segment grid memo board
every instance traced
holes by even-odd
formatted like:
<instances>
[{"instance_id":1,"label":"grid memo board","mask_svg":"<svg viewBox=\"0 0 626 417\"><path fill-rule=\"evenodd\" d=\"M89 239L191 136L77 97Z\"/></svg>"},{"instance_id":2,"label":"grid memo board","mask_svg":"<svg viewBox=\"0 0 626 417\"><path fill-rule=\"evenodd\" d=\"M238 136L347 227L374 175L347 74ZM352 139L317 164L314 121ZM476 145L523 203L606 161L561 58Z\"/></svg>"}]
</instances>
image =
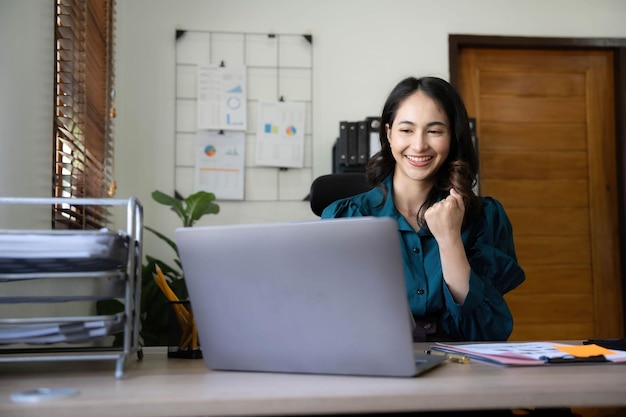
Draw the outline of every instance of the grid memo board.
<instances>
[{"instance_id":1,"label":"grid memo board","mask_svg":"<svg viewBox=\"0 0 626 417\"><path fill-rule=\"evenodd\" d=\"M194 192L197 119L197 67L204 65L245 66L247 86L246 111L244 197L244 201L300 201L307 197L312 179L312 106L313 102L312 91L313 60L312 53L312 36L300 34L274 34L222 32L191 30L176 30L175 145L175 191L185 197ZM255 166L255 148L258 106L259 100L278 100L288 102L301 102L305 104L304 157L303 168L288 168Z\"/></svg>"}]
</instances>

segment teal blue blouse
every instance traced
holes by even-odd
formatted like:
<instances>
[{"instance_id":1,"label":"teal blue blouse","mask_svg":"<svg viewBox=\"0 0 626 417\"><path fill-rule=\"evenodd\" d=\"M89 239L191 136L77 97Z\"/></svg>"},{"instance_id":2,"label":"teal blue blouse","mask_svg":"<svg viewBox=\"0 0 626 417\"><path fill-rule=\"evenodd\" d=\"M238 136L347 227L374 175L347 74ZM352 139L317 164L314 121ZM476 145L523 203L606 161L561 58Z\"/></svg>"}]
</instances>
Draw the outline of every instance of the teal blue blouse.
<instances>
[{"instance_id":1,"label":"teal blue blouse","mask_svg":"<svg viewBox=\"0 0 626 417\"><path fill-rule=\"evenodd\" d=\"M451 338L461 341L495 341L506 340L512 331L513 319L503 295L523 282L526 275L518 263L514 247L511 224L501 203L492 198L482 196L482 216L462 231L462 238L471 268L469 292L463 304L456 304L444 282L437 241L428 231L421 229L416 233L396 208L392 198L392 175L382 182L389 191L387 200L380 206L384 194L381 189L375 188L368 192L334 202L323 211L322 218L373 216L380 217L390 217L396 220L401 241L406 287L410 308L416 317L434 316L439 318L439 324Z\"/></svg>"}]
</instances>

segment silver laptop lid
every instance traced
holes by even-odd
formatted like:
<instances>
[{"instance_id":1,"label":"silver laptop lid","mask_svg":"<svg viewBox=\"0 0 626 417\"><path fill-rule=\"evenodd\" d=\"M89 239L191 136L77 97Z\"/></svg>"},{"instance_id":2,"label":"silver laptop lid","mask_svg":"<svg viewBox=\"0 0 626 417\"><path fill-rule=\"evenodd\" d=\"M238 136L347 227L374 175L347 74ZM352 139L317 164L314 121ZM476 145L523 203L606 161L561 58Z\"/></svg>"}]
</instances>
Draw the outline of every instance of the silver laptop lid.
<instances>
[{"instance_id":1,"label":"silver laptop lid","mask_svg":"<svg viewBox=\"0 0 626 417\"><path fill-rule=\"evenodd\" d=\"M417 373L413 353L411 329L396 222L391 219L366 217L309 221L304 222L182 228L176 229L176 237L193 311L197 323L203 357L208 367L217 370L230 370L391 376L412 376Z\"/></svg>"}]
</instances>

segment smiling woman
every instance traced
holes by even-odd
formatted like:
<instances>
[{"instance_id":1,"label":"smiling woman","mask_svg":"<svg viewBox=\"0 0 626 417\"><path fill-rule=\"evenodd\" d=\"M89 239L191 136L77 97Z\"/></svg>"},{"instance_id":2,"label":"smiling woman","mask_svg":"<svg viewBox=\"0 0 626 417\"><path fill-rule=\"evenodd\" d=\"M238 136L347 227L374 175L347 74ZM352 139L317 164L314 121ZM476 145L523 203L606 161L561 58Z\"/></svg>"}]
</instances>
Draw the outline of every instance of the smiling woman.
<instances>
[{"instance_id":1,"label":"smiling woman","mask_svg":"<svg viewBox=\"0 0 626 417\"><path fill-rule=\"evenodd\" d=\"M512 331L513 319L503 295L517 287L526 277L517 261L510 222L502 205L494 198L475 196L472 187L477 183L478 161L464 104L457 92L448 82L435 77L415 78L410 77L400 82L389 95L381 114L380 151L369 160L366 173L367 179L374 188L370 191L334 202L324 210L321 218L371 216L395 218L401 239L407 296L416 324L414 331L414 340L506 340Z\"/></svg>"}]
</instances>

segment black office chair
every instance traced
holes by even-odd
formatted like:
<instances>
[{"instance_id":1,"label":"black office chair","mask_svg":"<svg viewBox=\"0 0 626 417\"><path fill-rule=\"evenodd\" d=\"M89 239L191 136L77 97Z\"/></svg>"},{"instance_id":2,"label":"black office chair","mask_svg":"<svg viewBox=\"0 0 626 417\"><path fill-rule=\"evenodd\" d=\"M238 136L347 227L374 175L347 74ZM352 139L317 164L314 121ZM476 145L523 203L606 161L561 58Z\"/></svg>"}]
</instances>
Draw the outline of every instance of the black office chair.
<instances>
[{"instance_id":1,"label":"black office chair","mask_svg":"<svg viewBox=\"0 0 626 417\"><path fill-rule=\"evenodd\" d=\"M349 173L340 173L324 175L317 178L312 183L309 196L310 204L312 210L317 216L321 216L324 209L333 202L339 199L352 196L369 190L373 187L368 184L364 173L360 172L351 172Z\"/></svg>"}]
</instances>

